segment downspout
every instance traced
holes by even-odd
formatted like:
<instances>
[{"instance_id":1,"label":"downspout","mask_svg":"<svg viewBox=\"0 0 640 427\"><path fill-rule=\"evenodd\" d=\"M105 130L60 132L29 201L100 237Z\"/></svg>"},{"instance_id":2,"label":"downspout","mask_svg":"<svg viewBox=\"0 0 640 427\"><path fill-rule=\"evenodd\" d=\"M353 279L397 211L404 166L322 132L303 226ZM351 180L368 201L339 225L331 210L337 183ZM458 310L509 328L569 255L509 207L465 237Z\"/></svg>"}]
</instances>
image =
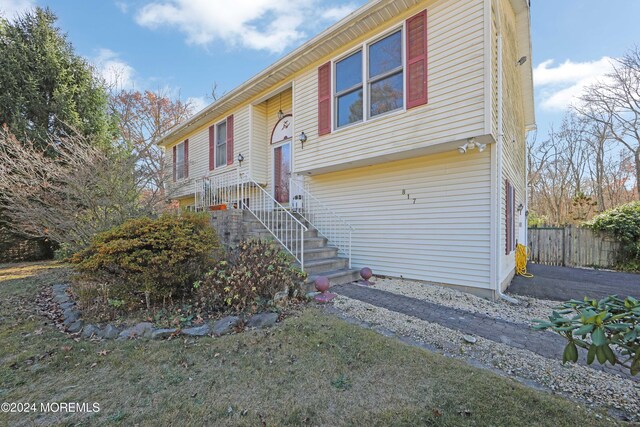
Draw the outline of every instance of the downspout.
<instances>
[{"instance_id":1,"label":"downspout","mask_svg":"<svg viewBox=\"0 0 640 427\"><path fill-rule=\"evenodd\" d=\"M503 168L502 153L504 136L503 127L503 42L502 33L500 0L497 0L497 6L496 10L497 18L497 60L498 70L497 81L498 103L497 120L498 132L496 146L496 155L497 193L498 213L495 218L496 222L496 232L497 232L495 249L496 271L496 295L500 298L517 305L519 301L504 294L501 289L501 281L502 277L501 262L502 255L500 250L501 246L501 229L502 223L501 219L502 205L501 199L502 195Z\"/></svg>"}]
</instances>

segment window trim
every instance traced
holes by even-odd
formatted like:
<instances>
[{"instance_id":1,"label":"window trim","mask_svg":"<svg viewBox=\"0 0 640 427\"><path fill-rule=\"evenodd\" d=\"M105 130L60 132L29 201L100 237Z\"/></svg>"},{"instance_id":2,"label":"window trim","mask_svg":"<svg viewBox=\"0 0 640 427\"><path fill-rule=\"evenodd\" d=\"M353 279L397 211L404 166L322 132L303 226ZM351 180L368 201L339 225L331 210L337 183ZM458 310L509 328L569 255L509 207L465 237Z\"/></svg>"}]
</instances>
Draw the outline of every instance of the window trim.
<instances>
[{"instance_id":1,"label":"window trim","mask_svg":"<svg viewBox=\"0 0 640 427\"><path fill-rule=\"evenodd\" d=\"M407 111L406 63L406 43L405 39L406 31L406 20L403 21L390 27L370 38L358 44L347 51L331 60L331 93L332 101L330 105L331 111L331 133L349 128L382 118L402 113ZM369 115L369 86L371 82L368 77L369 65L369 46L386 37L391 35L397 31L401 31L401 67L403 75L403 98L402 107L373 116ZM362 79L363 101L363 115L362 120L341 126L337 126L337 103L338 93L336 93L336 64L342 60L356 53L358 51L362 51ZM350 89L357 88L355 86L341 91L340 96L349 93ZM391 76L399 67L393 71L388 72ZM376 76L376 82L378 78L382 79L382 76Z\"/></svg>"},{"instance_id":2,"label":"window trim","mask_svg":"<svg viewBox=\"0 0 640 427\"><path fill-rule=\"evenodd\" d=\"M228 129L226 128L227 124L227 120L226 118L215 124L214 133L214 170L228 166L227 161L227 133ZM218 149L219 145L218 143L220 136L219 128L223 123L225 126L225 136L224 141L225 151L224 162L218 166Z\"/></svg>"},{"instance_id":3,"label":"window trim","mask_svg":"<svg viewBox=\"0 0 640 427\"><path fill-rule=\"evenodd\" d=\"M401 110L405 111L406 105L406 82L405 63L406 59L405 54L405 33L404 24L392 30L388 31L385 34L366 44L367 52L367 60L365 64L366 71L367 97L367 108L365 115L369 120ZM369 98L369 94L371 85L386 78L399 73L402 73L402 86L403 94L402 106L376 115L371 115L371 101ZM400 65L392 70L387 71L372 78L369 77L369 48L374 44L394 34L399 31L400 33L401 54Z\"/></svg>"}]
</instances>

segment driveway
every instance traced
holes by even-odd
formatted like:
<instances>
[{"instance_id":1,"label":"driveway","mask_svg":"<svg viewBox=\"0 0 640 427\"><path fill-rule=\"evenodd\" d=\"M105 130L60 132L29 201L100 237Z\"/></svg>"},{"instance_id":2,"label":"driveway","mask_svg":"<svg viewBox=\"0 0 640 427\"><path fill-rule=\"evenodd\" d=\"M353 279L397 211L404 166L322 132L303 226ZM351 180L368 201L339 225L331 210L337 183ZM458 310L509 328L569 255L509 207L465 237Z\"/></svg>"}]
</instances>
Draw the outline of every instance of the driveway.
<instances>
[{"instance_id":1,"label":"driveway","mask_svg":"<svg viewBox=\"0 0 640 427\"><path fill-rule=\"evenodd\" d=\"M570 299L577 299L581 300L585 297L599 299L609 295L615 294L621 297L632 296L640 299L640 274L627 273L577 268L544 265L538 264L529 264L526 269L535 277L527 278L517 275L508 289L509 293L543 299L563 301Z\"/></svg>"}]
</instances>

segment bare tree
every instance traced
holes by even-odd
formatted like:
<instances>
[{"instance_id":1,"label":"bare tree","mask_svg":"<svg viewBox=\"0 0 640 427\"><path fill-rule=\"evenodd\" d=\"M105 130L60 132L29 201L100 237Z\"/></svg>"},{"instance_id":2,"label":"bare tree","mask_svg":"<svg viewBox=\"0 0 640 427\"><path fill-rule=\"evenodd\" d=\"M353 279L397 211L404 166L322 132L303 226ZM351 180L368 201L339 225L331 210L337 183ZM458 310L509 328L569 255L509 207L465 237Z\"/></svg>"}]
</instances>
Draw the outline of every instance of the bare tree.
<instances>
[{"instance_id":1,"label":"bare tree","mask_svg":"<svg viewBox=\"0 0 640 427\"><path fill-rule=\"evenodd\" d=\"M117 117L122 144L135 156L136 172L145 191L145 196L154 200L156 210L164 209L170 196L168 183L171 178L171 168L166 163L164 151L156 145L162 135L175 126L181 123L190 117L193 111L192 105L187 101L181 101L179 94L173 98L167 91L159 90L155 92L145 91L121 90L112 94L110 104L113 114Z\"/></svg>"},{"instance_id":2,"label":"bare tree","mask_svg":"<svg viewBox=\"0 0 640 427\"><path fill-rule=\"evenodd\" d=\"M47 238L59 243L67 243L73 250L86 245L95 233L105 230L147 210L140 202L140 182L134 171L134 158L121 150L101 148L84 137L75 135L51 140L43 147L29 140L18 141L5 127L0 130L0 191L0 206L14 232L26 237Z\"/></svg>"},{"instance_id":3,"label":"bare tree","mask_svg":"<svg viewBox=\"0 0 640 427\"><path fill-rule=\"evenodd\" d=\"M588 118L605 126L613 139L626 149L633 157L635 172L635 185L636 197L640 198L640 49L636 47L621 58L613 61L613 72L607 74L606 79L593 85L587 89L581 99L586 107L579 108L580 112Z\"/></svg>"}]
</instances>

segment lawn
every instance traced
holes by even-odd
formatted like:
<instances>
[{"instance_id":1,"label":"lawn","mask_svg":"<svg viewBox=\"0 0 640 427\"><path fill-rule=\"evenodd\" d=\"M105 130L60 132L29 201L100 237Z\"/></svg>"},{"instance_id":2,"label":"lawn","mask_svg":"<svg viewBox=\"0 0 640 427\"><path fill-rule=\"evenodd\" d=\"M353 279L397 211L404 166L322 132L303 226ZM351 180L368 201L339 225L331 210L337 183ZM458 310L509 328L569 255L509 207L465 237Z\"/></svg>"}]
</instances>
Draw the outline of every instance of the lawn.
<instances>
[{"instance_id":1,"label":"lawn","mask_svg":"<svg viewBox=\"0 0 640 427\"><path fill-rule=\"evenodd\" d=\"M570 401L524 387L516 382L421 349L412 347L343 321L316 309L308 308L272 330L254 331L219 338L183 339L161 342L151 341L104 342L74 341L51 326L36 311L34 299L41 287L64 280L68 270L58 263L0 265L0 402L98 402L101 411L87 414L0 414L0 424L19 425L45 424L124 425L435 425L610 425Z\"/></svg>"}]
</instances>

